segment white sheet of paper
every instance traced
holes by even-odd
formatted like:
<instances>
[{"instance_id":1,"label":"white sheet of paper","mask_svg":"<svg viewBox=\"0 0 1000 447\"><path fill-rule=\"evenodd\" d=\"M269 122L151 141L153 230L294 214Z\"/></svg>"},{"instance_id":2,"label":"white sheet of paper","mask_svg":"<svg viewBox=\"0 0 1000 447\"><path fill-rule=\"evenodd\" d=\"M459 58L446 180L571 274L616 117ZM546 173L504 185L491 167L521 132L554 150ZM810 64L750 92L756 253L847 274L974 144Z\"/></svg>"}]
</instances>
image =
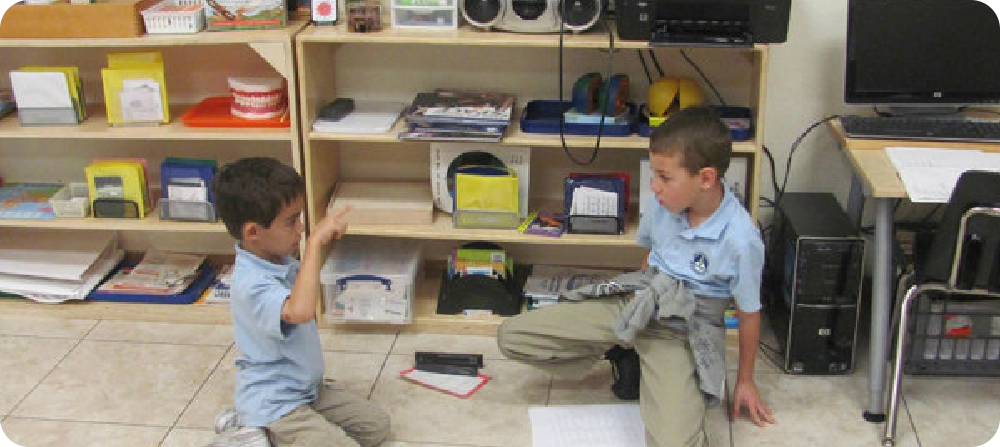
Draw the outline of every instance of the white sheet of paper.
<instances>
[{"instance_id":1,"label":"white sheet of paper","mask_svg":"<svg viewBox=\"0 0 1000 447\"><path fill-rule=\"evenodd\" d=\"M163 106L161 102L159 83L152 79L129 79L123 81L123 89L119 94L122 115L125 122L158 122L163 120Z\"/></svg>"},{"instance_id":2,"label":"white sheet of paper","mask_svg":"<svg viewBox=\"0 0 1000 447\"><path fill-rule=\"evenodd\" d=\"M973 149L969 150L899 147L886 147L886 153L896 169L912 202L943 203L948 201L960 175L970 169L1000 171L1000 153L991 153Z\"/></svg>"},{"instance_id":3,"label":"white sheet of paper","mask_svg":"<svg viewBox=\"0 0 1000 447\"><path fill-rule=\"evenodd\" d=\"M72 108L73 105L65 72L38 72L10 71L11 86L18 108Z\"/></svg>"},{"instance_id":4,"label":"white sheet of paper","mask_svg":"<svg viewBox=\"0 0 1000 447\"><path fill-rule=\"evenodd\" d=\"M610 405L594 405L531 407L529 413L532 426L532 447L645 447L645 432L638 404L612 404Z\"/></svg>"}]
</instances>

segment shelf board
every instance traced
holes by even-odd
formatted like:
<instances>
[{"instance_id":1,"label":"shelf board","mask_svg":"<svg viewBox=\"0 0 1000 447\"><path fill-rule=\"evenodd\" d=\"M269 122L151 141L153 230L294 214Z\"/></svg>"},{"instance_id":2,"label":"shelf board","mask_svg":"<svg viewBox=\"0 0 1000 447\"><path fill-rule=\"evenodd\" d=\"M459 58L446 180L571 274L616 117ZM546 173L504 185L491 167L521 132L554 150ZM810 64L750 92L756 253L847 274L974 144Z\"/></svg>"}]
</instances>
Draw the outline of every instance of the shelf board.
<instances>
[{"instance_id":1,"label":"shelf board","mask_svg":"<svg viewBox=\"0 0 1000 447\"><path fill-rule=\"evenodd\" d=\"M213 32L205 31L187 34L146 34L140 37L128 38L0 38L0 47L38 48L43 47L152 47L198 45L245 44L273 42L287 42L298 32L306 26L306 22L292 22L287 26L281 29Z\"/></svg>"},{"instance_id":2,"label":"shelf board","mask_svg":"<svg viewBox=\"0 0 1000 447\"><path fill-rule=\"evenodd\" d=\"M405 130L407 125L404 119L399 119L390 131L385 133L329 133L310 131L308 135L309 140L322 141L341 141L391 143L409 143L422 141L401 141L397 139L397 134ZM562 143L558 134L523 133L518 123L512 123L500 143L504 145L544 147L561 147ZM601 141L601 147L645 150L649 148L649 138L640 136L619 137L615 136L602 136ZM597 141L595 136L566 135L565 140L567 147L580 148L593 147ZM733 142L734 153L757 153L755 140Z\"/></svg>"},{"instance_id":3,"label":"shelf board","mask_svg":"<svg viewBox=\"0 0 1000 447\"><path fill-rule=\"evenodd\" d=\"M154 209L145 219L105 218L58 218L50 220L0 220L0 227L13 227L43 229L93 230L157 231L193 233L211 233L226 234L226 227L220 222L188 222L159 219L158 209Z\"/></svg>"},{"instance_id":4,"label":"shelf board","mask_svg":"<svg viewBox=\"0 0 1000 447\"><path fill-rule=\"evenodd\" d=\"M485 31L464 25L455 30L412 30L396 28L388 28L375 32L359 33L349 32L344 25L318 27L310 26L296 36L296 40L307 43L371 43L416 44L509 47L559 47L559 33L517 33L498 31ZM596 29L588 32L578 33L567 32L563 36L563 46L569 48L609 48L608 34L602 29ZM622 49L637 49L656 48L645 41L621 41L615 38L614 47ZM752 47L705 47L729 51L735 50L749 52L760 51L767 46L758 44Z\"/></svg>"},{"instance_id":5,"label":"shelf board","mask_svg":"<svg viewBox=\"0 0 1000 447\"><path fill-rule=\"evenodd\" d=\"M500 243L537 244L546 245L632 247L638 247L635 241L637 219L630 219L631 224L626 225L626 234L620 235L564 234L559 237L551 237L518 233L518 230L475 229L455 228L452 222L452 214L435 210L432 224L352 224L348 226L348 234L366 236L397 237L440 240L488 240Z\"/></svg>"},{"instance_id":6,"label":"shelf board","mask_svg":"<svg viewBox=\"0 0 1000 447\"><path fill-rule=\"evenodd\" d=\"M201 304L184 305L166 304L127 303L77 300L56 304L45 304L18 298L0 298L0 313L11 315L74 319L117 320L160 322L206 324L229 324L231 320L229 305Z\"/></svg>"},{"instance_id":7,"label":"shelf board","mask_svg":"<svg viewBox=\"0 0 1000 447\"><path fill-rule=\"evenodd\" d=\"M103 107L91 107L89 117L80 125L21 126L15 112L0 120L0 139L127 139L150 140L225 140L248 141L293 141L292 128L216 128L188 127L181 122L180 116L194 105L175 105L171 108L171 122L165 125L153 126L116 127L108 125L106 112Z\"/></svg>"}]
</instances>

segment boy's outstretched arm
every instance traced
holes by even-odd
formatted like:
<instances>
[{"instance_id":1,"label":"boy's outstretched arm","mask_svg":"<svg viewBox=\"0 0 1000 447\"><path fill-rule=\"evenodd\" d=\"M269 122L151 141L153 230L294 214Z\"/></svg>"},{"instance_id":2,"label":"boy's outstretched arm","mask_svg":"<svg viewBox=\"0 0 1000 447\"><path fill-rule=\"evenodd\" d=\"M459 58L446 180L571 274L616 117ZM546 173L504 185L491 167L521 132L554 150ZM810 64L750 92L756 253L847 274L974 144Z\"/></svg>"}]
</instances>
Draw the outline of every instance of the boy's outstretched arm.
<instances>
[{"instance_id":1,"label":"boy's outstretched arm","mask_svg":"<svg viewBox=\"0 0 1000 447\"><path fill-rule=\"evenodd\" d=\"M739 343L739 360L737 380L734 392L733 413L734 419L740 415L741 408L746 406L750 419L758 426L765 427L768 423L773 424L777 423L770 409L763 403L754 380L754 364L760 336L760 312L747 313L737 310Z\"/></svg>"},{"instance_id":2,"label":"boy's outstretched arm","mask_svg":"<svg viewBox=\"0 0 1000 447\"><path fill-rule=\"evenodd\" d=\"M288 299L283 303L281 318L283 322L291 324L302 324L314 320L317 307L317 301L320 295L320 271L323 263L322 254L323 246L335 239L340 239L346 232L347 225L343 218L352 208L348 206L328 214L318 223L312 234L307 238L301 258L300 270Z\"/></svg>"}]
</instances>

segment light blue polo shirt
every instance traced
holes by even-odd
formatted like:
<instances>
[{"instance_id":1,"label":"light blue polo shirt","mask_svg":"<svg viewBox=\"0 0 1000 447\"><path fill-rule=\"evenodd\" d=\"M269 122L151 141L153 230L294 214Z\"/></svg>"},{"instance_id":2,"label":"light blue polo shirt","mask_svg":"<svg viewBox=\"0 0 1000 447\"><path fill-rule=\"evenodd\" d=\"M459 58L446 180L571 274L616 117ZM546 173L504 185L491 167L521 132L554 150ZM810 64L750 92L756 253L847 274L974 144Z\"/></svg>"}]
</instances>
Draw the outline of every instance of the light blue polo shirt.
<instances>
[{"instance_id":1,"label":"light blue polo shirt","mask_svg":"<svg viewBox=\"0 0 1000 447\"><path fill-rule=\"evenodd\" d=\"M636 238L638 244L651 249L648 259L648 264L682 281L693 294L710 297L728 298L733 296L740 311L751 313L761 309L760 294L761 277L764 259L764 249L759 230L750 216L731 191L725 188L725 195L718 209L705 221L691 229L685 213L672 213L656 201L654 195L650 195L641 220Z\"/></svg>"},{"instance_id":2,"label":"light blue polo shirt","mask_svg":"<svg viewBox=\"0 0 1000 447\"><path fill-rule=\"evenodd\" d=\"M299 271L299 262L290 256L283 257L281 265L268 262L240 248L237 242L230 301L236 346L241 354L235 363L239 369L236 381L235 404L243 425L264 427L301 405L313 402L317 397L324 370L323 356L315 320L305 324L288 324L281 321L281 308L290 293Z\"/></svg>"}]
</instances>

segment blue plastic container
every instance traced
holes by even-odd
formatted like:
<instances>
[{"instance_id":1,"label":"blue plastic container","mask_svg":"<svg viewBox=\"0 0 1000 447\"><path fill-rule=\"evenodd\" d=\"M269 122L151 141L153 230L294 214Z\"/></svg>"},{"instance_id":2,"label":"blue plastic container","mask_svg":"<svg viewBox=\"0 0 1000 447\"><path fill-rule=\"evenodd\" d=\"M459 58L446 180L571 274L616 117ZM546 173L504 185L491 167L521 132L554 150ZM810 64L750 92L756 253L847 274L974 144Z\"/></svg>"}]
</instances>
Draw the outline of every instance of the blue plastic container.
<instances>
[{"instance_id":1,"label":"blue plastic container","mask_svg":"<svg viewBox=\"0 0 1000 447\"><path fill-rule=\"evenodd\" d=\"M521 115L520 124L522 132L533 133L558 134L560 130L560 119L563 113L571 109L572 105L569 101L562 102L550 100L535 100L527 103ZM626 123L613 124L605 123L601 135L606 136L629 136L634 133L637 107L632 103L628 103L628 119ZM596 136L600 127L599 123L588 124L570 123L564 123L563 132L568 135L589 135Z\"/></svg>"}]
</instances>

